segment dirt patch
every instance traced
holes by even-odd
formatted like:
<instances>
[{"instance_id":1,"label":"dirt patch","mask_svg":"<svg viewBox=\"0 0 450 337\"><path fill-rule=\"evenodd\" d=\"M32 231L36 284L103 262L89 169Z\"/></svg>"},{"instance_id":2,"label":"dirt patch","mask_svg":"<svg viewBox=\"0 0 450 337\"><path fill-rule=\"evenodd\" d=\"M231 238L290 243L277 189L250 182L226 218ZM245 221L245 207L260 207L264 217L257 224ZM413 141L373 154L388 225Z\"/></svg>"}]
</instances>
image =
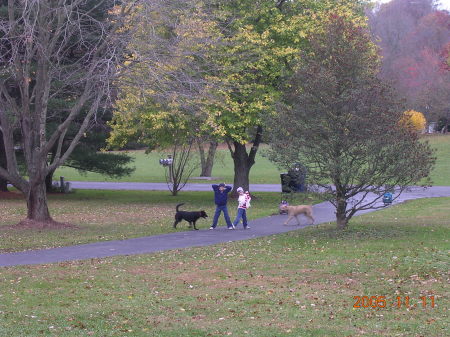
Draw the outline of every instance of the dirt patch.
<instances>
[{"instance_id":1,"label":"dirt patch","mask_svg":"<svg viewBox=\"0 0 450 337\"><path fill-rule=\"evenodd\" d=\"M25 219L14 225L2 227L2 228L12 230L26 230L30 229L39 230L72 229L79 229L79 227L75 225L68 223L63 223L52 220L46 221L37 221L29 219Z\"/></svg>"},{"instance_id":2,"label":"dirt patch","mask_svg":"<svg viewBox=\"0 0 450 337\"><path fill-rule=\"evenodd\" d=\"M23 200L24 198L23 194L19 192L15 192L9 191L11 192L6 192L0 191L0 200L2 199L6 199L19 200L19 199Z\"/></svg>"}]
</instances>

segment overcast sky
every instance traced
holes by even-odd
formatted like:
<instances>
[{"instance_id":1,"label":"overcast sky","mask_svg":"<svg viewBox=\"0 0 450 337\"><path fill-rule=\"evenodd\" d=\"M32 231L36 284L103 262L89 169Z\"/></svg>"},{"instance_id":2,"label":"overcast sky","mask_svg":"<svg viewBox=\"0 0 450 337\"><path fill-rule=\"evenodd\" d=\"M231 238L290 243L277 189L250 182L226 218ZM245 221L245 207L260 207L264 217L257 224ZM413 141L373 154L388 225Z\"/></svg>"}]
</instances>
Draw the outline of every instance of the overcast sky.
<instances>
[{"instance_id":1,"label":"overcast sky","mask_svg":"<svg viewBox=\"0 0 450 337\"><path fill-rule=\"evenodd\" d=\"M450 10L450 0L439 0L441 1L436 1L441 4L441 7L445 9ZM372 1L384 3L389 2L392 0L374 0Z\"/></svg>"}]
</instances>

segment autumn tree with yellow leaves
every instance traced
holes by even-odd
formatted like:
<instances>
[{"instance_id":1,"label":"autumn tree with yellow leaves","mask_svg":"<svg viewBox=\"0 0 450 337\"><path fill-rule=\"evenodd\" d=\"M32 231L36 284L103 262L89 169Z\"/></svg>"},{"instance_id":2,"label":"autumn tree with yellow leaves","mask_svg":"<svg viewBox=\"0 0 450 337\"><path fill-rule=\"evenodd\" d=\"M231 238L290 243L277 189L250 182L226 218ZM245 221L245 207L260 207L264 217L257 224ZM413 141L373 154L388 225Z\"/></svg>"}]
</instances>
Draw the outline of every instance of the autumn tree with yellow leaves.
<instances>
[{"instance_id":1,"label":"autumn tree with yellow leaves","mask_svg":"<svg viewBox=\"0 0 450 337\"><path fill-rule=\"evenodd\" d=\"M135 62L134 74L126 76L130 84L122 86L113 126L111 145L121 145L133 137L147 143L150 147L169 143L172 132L164 128L174 125L165 121L172 119L180 119L192 126L179 125L187 131L195 130L196 135L204 133L226 142L234 162L234 186L248 189L250 172L263 137L266 119L277 112L275 107L282 97L283 83L292 75L299 52L308 45L307 35L318 28L319 14L325 10L343 8L353 16L363 18L363 1L352 1L310 0L292 1L214 0L206 2L192 0L155 7L158 1L151 2L152 8L141 9L146 14L137 16L141 31L136 37L130 62Z\"/></svg>"},{"instance_id":2,"label":"autumn tree with yellow leaves","mask_svg":"<svg viewBox=\"0 0 450 337\"><path fill-rule=\"evenodd\" d=\"M422 113L418 111L412 110L409 110L405 111L402 117L401 122L405 127L407 127L416 132L421 132L425 129L426 125L426 119Z\"/></svg>"},{"instance_id":3,"label":"autumn tree with yellow leaves","mask_svg":"<svg viewBox=\"0 0 450 337\"><path fill-rule=\"evenodd\" d=\"M159 0L142 3L130 18L130 25L138 27L133 39L129 46L129 59L125 62L120 84L120 92L116 102L111 135L109 141L110 147L120 148L132 140L146 145L149 151L156 149L180 148L182 144L197 142L202 164L202 175L210 176L217 143L217 139L212 134L211 128L206 122L208 113L204 102L213 100L210 77L218 69L211 60L220 41L221 35L208 9L204 7L200 1L176 1L170 2ZM203 143L209 143L209 150L204 150Z\"/></svg>"}]
</instances>

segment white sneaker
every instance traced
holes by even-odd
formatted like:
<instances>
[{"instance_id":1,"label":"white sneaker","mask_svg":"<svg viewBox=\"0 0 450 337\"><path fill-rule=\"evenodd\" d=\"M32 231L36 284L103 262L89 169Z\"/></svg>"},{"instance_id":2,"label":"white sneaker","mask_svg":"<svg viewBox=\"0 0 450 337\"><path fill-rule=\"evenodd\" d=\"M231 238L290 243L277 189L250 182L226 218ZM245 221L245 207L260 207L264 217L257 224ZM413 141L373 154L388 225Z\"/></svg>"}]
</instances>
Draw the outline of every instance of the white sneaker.
<instances>
[{"instance_id":1,"label":"white sneaker","mask_svg":"<svg viewBox=\"0 0 450 337\"><path fill-rule=\"evenodd\" d=\"M209 229L210 230L214 230L215 228L211 226Z\"/></svg>"},{"instance_id":2,"label":"white sneaker","mask_svg":"<svg viewBox=\"0 0 450 337\"><path fill-rule=\"evenodd\" d=\"M228 230L234 230L235 229L234 226L232 227L228 227Z\"/></svg>"}]
</instances>

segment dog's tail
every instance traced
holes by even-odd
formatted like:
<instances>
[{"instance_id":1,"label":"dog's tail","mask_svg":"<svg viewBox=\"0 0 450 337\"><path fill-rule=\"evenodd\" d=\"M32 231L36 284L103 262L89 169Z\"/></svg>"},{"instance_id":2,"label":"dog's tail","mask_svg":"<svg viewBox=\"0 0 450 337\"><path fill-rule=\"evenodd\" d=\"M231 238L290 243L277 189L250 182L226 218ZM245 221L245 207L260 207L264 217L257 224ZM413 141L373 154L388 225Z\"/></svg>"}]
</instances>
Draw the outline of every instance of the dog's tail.
<instances>
[{"instance_id":1,"label":"dog's tail","mask_svg":"<svg viewBox=\"0 0 450 337\"><path fill-rule=\"evenodd\" d=\"M179 207L185 204L183 203L179 204L176 206L176 211L178 212L179 211Z\"/></svg>"}]
</instances>

